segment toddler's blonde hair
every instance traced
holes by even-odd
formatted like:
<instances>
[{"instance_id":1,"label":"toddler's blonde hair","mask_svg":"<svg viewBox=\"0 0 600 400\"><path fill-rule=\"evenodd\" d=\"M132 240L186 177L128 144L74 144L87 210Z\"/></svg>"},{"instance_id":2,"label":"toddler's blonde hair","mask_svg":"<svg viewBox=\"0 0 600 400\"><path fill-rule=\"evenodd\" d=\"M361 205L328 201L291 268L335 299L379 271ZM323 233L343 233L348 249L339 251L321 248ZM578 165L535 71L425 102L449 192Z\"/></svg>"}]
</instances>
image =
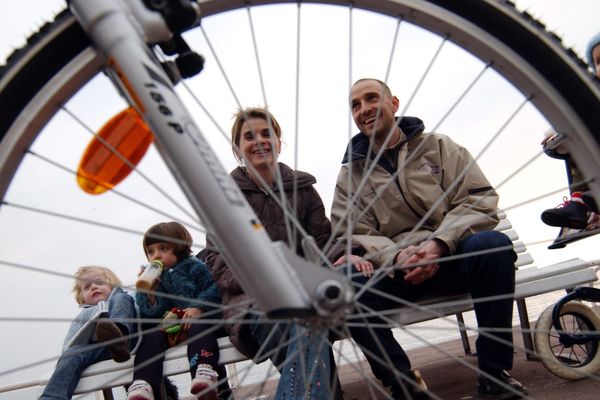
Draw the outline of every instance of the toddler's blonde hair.
<instances>
[{"instance_id":1,"label":"toddler's blonde hair","mask_svg":"<svg viewBox=\"0 0 600 400\"><path fill-rule=\"evenodd\" d=\"M75 296L76 302L79 304L83 304L84 302L82 290L85 280L82 279L82 276L90 272L98 272L102 274L104 278L104 282L108 284L112 287L119 287L123 285L117 275L111 270L109 268L98 266L83 266L78 268L74 275L75 281L72 290Z\"/></svg>"}]
</instances>

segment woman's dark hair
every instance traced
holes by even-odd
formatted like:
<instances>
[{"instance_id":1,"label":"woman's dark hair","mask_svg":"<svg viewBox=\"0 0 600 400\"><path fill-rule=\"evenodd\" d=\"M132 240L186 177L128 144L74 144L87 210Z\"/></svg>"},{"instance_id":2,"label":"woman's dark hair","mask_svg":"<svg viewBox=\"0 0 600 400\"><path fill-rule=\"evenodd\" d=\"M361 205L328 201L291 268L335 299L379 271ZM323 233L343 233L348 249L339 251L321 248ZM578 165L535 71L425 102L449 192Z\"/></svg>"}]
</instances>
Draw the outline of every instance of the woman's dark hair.
<instances>
[{"instance_id":1,"label":"woman's dark hair","mask_svg":"<svg viewBox=\"0 0 600 400\"><path fill-rule=\"evenodd\" d=\"M168 243L173 245L173 252L178 260L191 254L191 247L193 240L191 235L187 229L181 224L177 222L163 222L155 225L149 228L144 235L143 244L144 253L146 254L146 248L150 245L157 243Z\"/></svg>"}]
</instances>

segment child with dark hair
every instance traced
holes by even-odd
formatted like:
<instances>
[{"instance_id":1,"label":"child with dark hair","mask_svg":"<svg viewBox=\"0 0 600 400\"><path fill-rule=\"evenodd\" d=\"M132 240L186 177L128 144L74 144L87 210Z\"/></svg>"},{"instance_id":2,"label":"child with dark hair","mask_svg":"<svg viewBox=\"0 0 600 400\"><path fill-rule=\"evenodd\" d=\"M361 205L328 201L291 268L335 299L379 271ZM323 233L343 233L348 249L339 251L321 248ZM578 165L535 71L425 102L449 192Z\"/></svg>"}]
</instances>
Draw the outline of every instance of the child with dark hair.
<instances>
[{"instance_id":1,"label":"child with dark hair","mask_svg":"<svg viewBox=\"0 0 600 400\"><path fill-rule=\"evenodd\" d=\"M133 298L121 289L121 282L115 273L108 268L97 266L85 266L79 268L74 275L75 279L73 290L76 301L82 309L70 326L63 345L63 353L57 363L55 370L46 386L40 399L71 399L84 369L90 365L100 361L112 359L117 362L127 361L130 357L130 350L135 344L135 340L129 340L128 336L134 338L136 330L135 318L136 312Z\"/></svg>"},{"instance_id":2,"label":"child with dark hair","mask_svg":"<svg viewBox=\"0 0 600 400\"><path fill-rule=\"evenodd\" d=\"M142 292L138 291L135 297L142 318L162 318L166 316L179 320L180 324L163 324L159 327L149 329L145 332L135 358L133 382L127 393L127 400L145 400L154 399L154 393L160 393L160 385L162 381L164 355L167 349L183 341L188 344L187 351L192 379L191 393L197 395L199 399L217 399L217 375L216 370L219 358L219 350L217 340L210 324L200 322L201 318L217 304L220 303L220 296L216 285L206 265L191 254L192 236L182 224L175 222L167 222L155 225L148 229L143 238L143 248L148 261L161 261L163 266L162 274L150 290Z\"/></svg>"}]
</instances>

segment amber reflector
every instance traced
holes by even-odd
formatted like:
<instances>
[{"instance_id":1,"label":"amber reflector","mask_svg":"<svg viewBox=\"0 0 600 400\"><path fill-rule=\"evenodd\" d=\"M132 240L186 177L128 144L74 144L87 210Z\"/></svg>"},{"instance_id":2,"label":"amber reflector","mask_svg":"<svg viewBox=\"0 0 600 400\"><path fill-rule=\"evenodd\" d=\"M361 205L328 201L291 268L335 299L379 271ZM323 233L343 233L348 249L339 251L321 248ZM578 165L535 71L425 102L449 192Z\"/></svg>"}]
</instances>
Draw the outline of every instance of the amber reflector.
<instances>
[{"instance_id":1,"label":"amber reflector","mask_svg":"<svg viewBox=\"0 0 600 400\"><path fill-rule=\"evenodd\" d=\"M99 132L88 145L83 155L78 168L77 177L78 185L86 192L92 194L101 194L111 189L129 175L134 166L138 164L148 149L153 140L153 136L149 128L135 110L130 107L115 116L103 126Z\"/></svg>"}]
</instances>

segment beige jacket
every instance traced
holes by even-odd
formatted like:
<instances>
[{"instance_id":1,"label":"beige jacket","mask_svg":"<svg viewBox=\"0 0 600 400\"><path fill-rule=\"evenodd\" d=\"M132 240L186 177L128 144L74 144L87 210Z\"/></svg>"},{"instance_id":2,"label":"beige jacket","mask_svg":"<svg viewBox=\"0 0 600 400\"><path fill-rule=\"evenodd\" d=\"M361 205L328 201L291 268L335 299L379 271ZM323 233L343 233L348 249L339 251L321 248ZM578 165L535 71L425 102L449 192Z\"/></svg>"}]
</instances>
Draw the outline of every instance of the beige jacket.
<instances>
[{"instance_id":1,"label":"beige jacket","mask_svg":"<svg viewBox=\"0 0 600 400\"><path fill-rule=\"evenodd\" d=\"M498 196L468 151L443 134L423 133L424 125L420 119L412 117L404 117L398 122L404 136L398 155L397 171L385 159L380 159L365 184L358 188L367 166L368 137L361 132L353 138L346 154L337 179L332 208L332 227L338 240L343 242L348 220L346 209L353 195L359 189L354 205L350 208L350 220L354 225L352 239L354 246L360 246L366 252L365 256L378 266L388 265L402 248L418 244L427 239L438 239L446 243L452 255L460 241L475 232L494 228L499 221L496 213ZM391 178L397 172L396 178Z\"/></svg>"}]
</instances>

